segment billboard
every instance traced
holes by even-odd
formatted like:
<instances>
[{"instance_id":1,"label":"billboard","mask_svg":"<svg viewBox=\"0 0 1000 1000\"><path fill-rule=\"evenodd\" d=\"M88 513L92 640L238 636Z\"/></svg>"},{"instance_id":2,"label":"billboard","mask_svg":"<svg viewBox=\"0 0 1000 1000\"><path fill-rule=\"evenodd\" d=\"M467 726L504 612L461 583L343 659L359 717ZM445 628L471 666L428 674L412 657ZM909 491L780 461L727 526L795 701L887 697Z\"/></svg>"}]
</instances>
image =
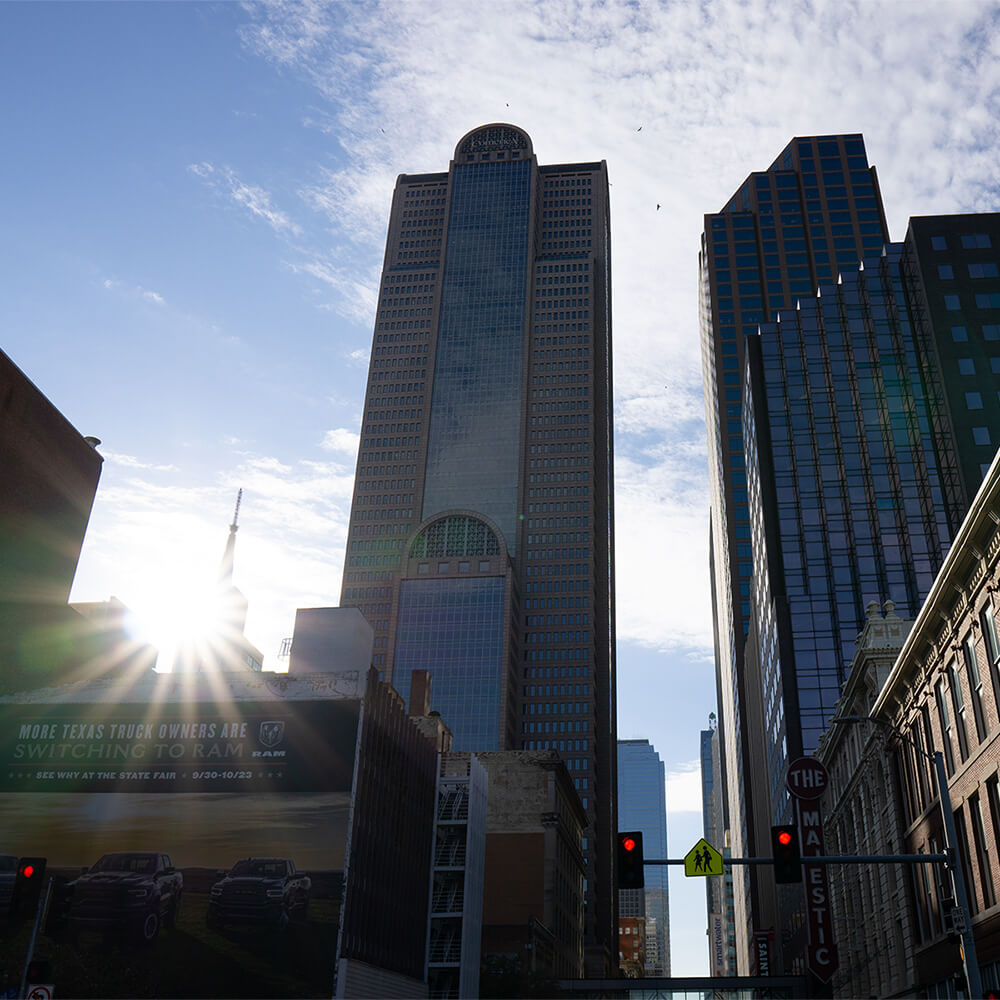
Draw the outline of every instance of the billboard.
<instances>
[{"instance_id":1,"label":"billboard","mask_svg":"<svg viewBox=\"0 0 1000 1000\"><path fill-rule=\"evenodd\" d=\"M36 957L49 962L58 996L284 997L331 996L361 699L294 698L298 685L290 684L289 698L158 700L110 704L104 700L0 702L0 855L45 857L54 880L46 930L36 947ZM0 987L17 984L32 921L9 917L0 937Z\"/></svg>"}]
</instances>

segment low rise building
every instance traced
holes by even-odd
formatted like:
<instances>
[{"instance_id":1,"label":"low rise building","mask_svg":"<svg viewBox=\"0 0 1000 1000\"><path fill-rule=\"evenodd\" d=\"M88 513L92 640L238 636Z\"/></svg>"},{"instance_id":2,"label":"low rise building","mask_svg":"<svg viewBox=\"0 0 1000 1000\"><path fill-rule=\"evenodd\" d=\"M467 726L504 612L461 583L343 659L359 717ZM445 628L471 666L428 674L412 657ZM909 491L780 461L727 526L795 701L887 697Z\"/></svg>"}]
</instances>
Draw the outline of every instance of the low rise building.
<instances>
[{"instance_id":1,"label":"low rise building","mask_svg":"<svg viewBox=\"0 0 1000 1000\"><path fill-rule=\"evenodd\" d=\"M584 973L584 881L587 874L581 838L588 819L560 754L552 750L488 752L475 755L487 772L489 782L483 915L483 961L508 960L519 966L522 975L551 979L581 978Z\"/></svg>"},{"instance_id":2,"label":"low rise building","mask_svg":"<svg viewBox=\"0 0 1000 1000\"><path fill-rule=\"evenodd\" d=\"M891 601L882 609L874 601L867 606L867 618L849 676L829 729L821 739L815 755L826 767L830 778L823 802L825 847L828 854L869 856L899 853L903 839L899 791L887 754L888 731L867 717L889 674L912 624L899 618ZM828 873L839 964L832 981L834 996L848 998L860 996L896 997L908 995L915 982L910 948L913 930L907 871L901 865L862 863L854 865L830 865Z\"/></svg>"}]
</instances>

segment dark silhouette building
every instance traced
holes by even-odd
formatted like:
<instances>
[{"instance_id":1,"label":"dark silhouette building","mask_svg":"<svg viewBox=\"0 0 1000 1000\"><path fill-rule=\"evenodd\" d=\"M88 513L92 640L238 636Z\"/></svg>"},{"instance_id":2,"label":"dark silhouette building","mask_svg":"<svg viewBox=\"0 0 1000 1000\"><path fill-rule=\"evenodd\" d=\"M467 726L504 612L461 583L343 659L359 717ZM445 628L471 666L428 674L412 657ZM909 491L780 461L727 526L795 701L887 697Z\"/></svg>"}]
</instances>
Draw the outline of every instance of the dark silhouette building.
<instances>
[{"instance_id":1,"label":"dark silhouette building","mask_svg":"<svg viewBox=\"0 0 1000 1000\"><path fill-rule=\"evenodd\" d=\"M5 353L0 350L0 467L3 477L0 504L0 690L11 691L123 673L150 671L156 660L155 648L135 642L124 628L125 607L115 600L71 607L68 601L103 464L95 438L83 438Z\"/></svg>"},{"instance_id":2,"label":"dark silhouette building","mask_svg":"<svg viewBox=\"0 0 1000 1000\"><path fill-rule=\"evenodd\" d=\"M527 133L509 124L477 127L460 140L448 172L399 176L392 204L364 411L341 604L359 607L374 627L374 664L406 699L412 670L428 669L433 677L433 706L453 730L455 751L557 750L566 761L589 819L585 835L588 971L601 975L613 968L615 948L612 852L616 806L610 279L607 171L604 162L539 165Z\"/></svg>"}]
</instances>

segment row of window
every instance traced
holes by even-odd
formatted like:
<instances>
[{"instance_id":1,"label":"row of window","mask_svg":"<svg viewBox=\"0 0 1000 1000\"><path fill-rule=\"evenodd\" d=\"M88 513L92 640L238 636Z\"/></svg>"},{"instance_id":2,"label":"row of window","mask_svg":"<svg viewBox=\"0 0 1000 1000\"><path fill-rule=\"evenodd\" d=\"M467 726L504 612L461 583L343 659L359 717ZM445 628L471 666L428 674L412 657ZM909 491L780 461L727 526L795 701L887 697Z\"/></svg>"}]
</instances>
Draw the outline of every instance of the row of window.
<instances>
[{"instance_id":1,"label":"row of window","mask_svg":"<svg viewBox=\"0 0 1000 1000\"><path fill-rule=\"evenodd\" d=\"M989 309L1000 308L1000 293L996 292L990 293L976 293L974 297L976 307L982 309ZM955 294L948 294L943 296L945 307L948 311L958 311L962 308L959 295Z\"/></svg>"},{"instance_id":2,"label":"row of window","mask_svg":"<svg viewBox=\"0 0 1000 1000\"><path fill-rule=\"evenodd\" d=\"M989 234L960 234L960 241L962 249L988 249L992 246ZM942 235L936 235L931 237L931 241L932 249L939 251L948 250L948 242L946 237Z\"/></svg>"},{"instance_id":3,"label":"row of window","mask_svg":"<svg viewBox=\"0 0 1000 1000\"><path fill-rule=\"evenodd\" d=\"M524 678L529 679L563 679L571 677L589 677L589 670L588 666L548 666L544 667L530 667L524 669Z\"/></svg>"},{"instance_id":4,"label":"row of window","mask_svg":"<svg viewBox=\"0 0 1000 1000\"><path fill-rule=\"evenodd\" d=\"M970 756L970 735L969 708L964 691L968 690L977 745L983 742L1000 721L1000 642L995 611L989 603L980 612L979 621L986 658L986 672L980 666L974 634L970 631L962 640L960 655L952 659L934 686L933 697L942 739L945 764L950 777L956 768L956 749L963 764ZM929 770L918 758L910 755L906 759L911 814L916 815L929 801L931 784ZM928 712L925 705L914 727L913 736L932 753L933 743ZM993 711L988 713L984 699L984 673L990 678L993 695Z\"/></svg>"},{"instance_id":5,"label":"row of window","mask_svg":"<svg viewBox=\"0 0 1000 1000\"><path fill-rule=\"evenodd\" d=\"M440 574L446 574L452 571L453 567L451 563L442 561L437 564L437 572ZM471 572L471 564L466 561L459 561L457 564L457 570L461 573L467 573ZM491 567L491 562L488 560L482 560L478 562L479 572L489 572ZM418 573L422 575L426 575L430 573L430 564L424 562L418 563Z\"/></svg>"},{"instance_id":6,"label":"row of window","mask_svg":"<svg viewBox=\"0 0 1000 1000\"><path fill-rule=\"evenodd\" d=\"M526 722L522 723L522 733L554 733L589 732L589 719L578 720ZM587 803L584 801L585 809Z\"/></svg>"},{"instance_id":7,"label":"row of window","mask_svg":"<svg viewBox=\"0 0 1000 1000\"><path fill-rule=\"evenodd\" d=\"M589 696L589 684L546 684L544 685L528 685L523 688L523 696L528 697L561 697L574 695L579 696Z\"/></svg>"},{"instance_id":8,"label":"row of window","mask_svg":"<svg viewBox=\"0 0 1000 1000\"><path fill-rule=\"evenodd\" d=\"M967 265L969 277L974 279L985 278L995 278L1000 276L996 262L971 262ZM954 267L950 264L940 264L938 268L938 276L942 279L954 279Z\"/></svg>"},{"instance_id":9,"label":"row of window","mask_svg":"<svg viewBox=\"0 0 1000 1000\"><path fill-rule=\"evenodd\" d=\"M527 715L577 715L589 713L589 703L547 702L541 703L531 702L526 704L524 710Z\"/></svg>"}]
</instances>

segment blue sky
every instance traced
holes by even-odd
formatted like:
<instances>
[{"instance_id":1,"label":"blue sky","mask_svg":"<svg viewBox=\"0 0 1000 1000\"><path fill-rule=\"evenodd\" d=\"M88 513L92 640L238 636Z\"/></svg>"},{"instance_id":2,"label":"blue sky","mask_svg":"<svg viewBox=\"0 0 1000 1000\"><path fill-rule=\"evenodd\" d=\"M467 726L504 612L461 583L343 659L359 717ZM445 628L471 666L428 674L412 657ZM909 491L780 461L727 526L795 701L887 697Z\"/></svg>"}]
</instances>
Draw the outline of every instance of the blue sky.
<instances>
[{"instance_id":1,"label":"blue sky","mask_svg":"<svg viewBox=\"0 0 1000 1000\"><path fill-rule=\"evenodd\" d=\"M235 578L251 603L247 631L272 665L297 607L337 603L377 284L393 182L397 173L445 170L458 138L475 125L507 119L529 131L541 162L607 159L612 185L620 737L651 739L667 765L670 853L683 856L701 835L697 778L698 732L715 706L707 564L708 494L697 320L696 263L703 213L718 210L750 170L765 168L793 135L861 130L879 174L893 238L902 238L908 215L1000 208L998 5L991 3L594 3L572 0L475 5L424 1L391 4L7 3L0 5L4 209L0 245L0 345L83 433L101 437L105 467L73 595L91 601L114 594L148 618L215 571L238 487L245 488ZM672 871L673 967L677 974L704 974L703 885Z\"/></svg>"}]
</instances>

